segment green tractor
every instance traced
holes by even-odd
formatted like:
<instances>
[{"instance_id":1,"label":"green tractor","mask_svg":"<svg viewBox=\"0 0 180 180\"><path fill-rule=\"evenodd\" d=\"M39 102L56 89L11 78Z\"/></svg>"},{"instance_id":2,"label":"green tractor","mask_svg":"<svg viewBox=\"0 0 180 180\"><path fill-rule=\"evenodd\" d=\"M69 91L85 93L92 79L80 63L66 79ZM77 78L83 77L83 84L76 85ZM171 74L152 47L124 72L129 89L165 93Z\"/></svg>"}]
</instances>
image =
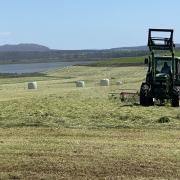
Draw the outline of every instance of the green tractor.
<instances>
[{"instance_id":1,"label":"green tractor","mask_svg":"<svg viewBox=\"0 0 180 180\"><path fill-rule=\"evenodd\" d=\"M178 107L179 105L180 83L180 58L176 57L175 57L174 53L175 45L173 41L173 30L171 29L149 29L148 41L148 45L150 52L150 54L148 60L146 58L146 63L148 63L148 71L146 77L146 81L142 83L140 90L140 105L145 106L149 106L154 105L154 100L158 100L161 104L164 104L165 100L170 100L173 107ZM167 36L165 37L158 37L154 36L154 33L159 35L162 34Z\"/></svg>"}]
</instances>

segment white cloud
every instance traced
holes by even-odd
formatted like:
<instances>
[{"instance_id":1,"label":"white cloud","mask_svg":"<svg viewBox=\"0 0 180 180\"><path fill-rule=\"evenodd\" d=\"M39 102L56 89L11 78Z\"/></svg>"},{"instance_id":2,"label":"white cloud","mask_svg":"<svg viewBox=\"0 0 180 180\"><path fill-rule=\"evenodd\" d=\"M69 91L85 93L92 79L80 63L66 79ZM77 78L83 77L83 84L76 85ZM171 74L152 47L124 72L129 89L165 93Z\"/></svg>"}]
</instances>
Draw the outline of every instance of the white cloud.
<instances>
[{"instance_id":1,"label":"white cloud","mask_svg":"<svg viewBox=\"0 0 180 180\"><path fill-rule=\"evenodd\" d=\"M0 32L0 36L3 37L7 37L12 35L12 32Z\"/></svg>"}]
</instances>

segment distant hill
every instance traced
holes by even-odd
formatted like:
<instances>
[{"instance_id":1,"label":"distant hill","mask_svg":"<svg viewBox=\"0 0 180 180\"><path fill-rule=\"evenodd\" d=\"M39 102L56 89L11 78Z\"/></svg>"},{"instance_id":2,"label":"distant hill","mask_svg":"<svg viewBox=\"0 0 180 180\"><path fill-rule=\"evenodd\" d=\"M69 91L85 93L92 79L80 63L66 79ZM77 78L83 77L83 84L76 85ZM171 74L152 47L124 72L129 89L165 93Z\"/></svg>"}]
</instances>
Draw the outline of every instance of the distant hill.
<instances>
[{"instance_id":1,"label":"distant hill","mask_svg":"<svg viewBox=\"0 0 180 180\"><path fill-rule=\"evenodd\" d=\"M36 44L20 44L16 45L6 45L0 46L0 64L24 63L47 63L52 62L73 61L95 61L108 60L116 58L127 57L137 57L144 56L148 55L149 51L147 47L148 46L126 47L114 48L110 49L92 50L57 50L49 49L48 47ZM180 44L176 44L176 48L177 52L180 52Z\"/></svg>"},{"instance_id":2,"label":"distant hill","mask_svg":"<svg viewBox=\"0 0 180 180\"><path fill-rule=\"evenodd\" d=\"M147 46L133 46L131 47L127 47L113 48L110 50L114 50L117 51L115 50L120 51L148 51L149 50ZM176 49L180 49L180 44L175 44L176 48Z\"/></svg>"},{"instance_id":3,"label":"distant hill","mask_svg":"<svg viewBox=\"0 0 180 180\"><path fill-rule=\"evenodd\" d=\"M92 51L96 52L105 51L125 51L148 51L148 47L146 46L138 46L122 47L107 49L95 50L97 49L91 50L59 50L54 50L42 45L30 43L20 43L22 44L18 44L12 45L8 44L0 46L0 52L37 52L54 51L64 51L68 52L83 51L87 51L92 52ZM176 48L179 49L180 49L180 44L176 44Z\"/></svg>"},{"instance_id":4,"label":"distant hill","mask_svg":"<svg viewBox=\"0 0 180 180\"><path fill-rule=\"evenodd\" d=\"M110 50L114 50L117 51L115 50L120 51L147 51L148 49L148 47L146 46L134 46L130 47L125 47L113 48Z\"/></svg>"},{"instance_id":5,"label":"distant hill","mask_svg":"<svg viewBox=\"0 0 180 180\"><path fill-rule=\"evenodd\" d=\"M8 45L4 45L0 46L0 52L25 52L29 51L34 52L38 51L39 52L49 51L50 49L47 47L42 45L34 44L24 44L10 45L6 44Z\"/></svg>"}]
</instances>

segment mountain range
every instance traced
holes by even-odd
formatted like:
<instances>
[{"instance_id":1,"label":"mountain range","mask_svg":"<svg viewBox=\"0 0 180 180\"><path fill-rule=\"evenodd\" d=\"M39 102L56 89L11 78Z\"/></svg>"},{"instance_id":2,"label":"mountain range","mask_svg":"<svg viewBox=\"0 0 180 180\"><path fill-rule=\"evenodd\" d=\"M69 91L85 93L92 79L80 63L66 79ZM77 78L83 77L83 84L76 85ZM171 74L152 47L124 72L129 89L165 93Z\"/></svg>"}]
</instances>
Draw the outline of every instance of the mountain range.
<instances>
[{"instance_id":1,"label":"mountain range","mask_svg":"<svg viewBox=\"0 0 180 180\"><path fill-rule=\"evenodd\" d=\"M45 46L37 44L29 43L20 43L22 44L8 45L10 44L2 45L0 47L0 52L38 52L53 51L53 49L51 49ZM121 47L108 49L104 49L104 50L119 51L147 51L148 49L148 47L146 46L133 46L129 47ZM180 49L180 44L176 44L176 48ZM93 50L95 51L102 51L103 49L101 50ZM75 51L77 50L72 50ZM91 51L92 51L92 50L88 50ZM77 51L79 51L78 49Z\"/></svg>"},{"instance_id":2,"label":"mountain range","mask_svg":"<svg viewBox=\"0 0 180 180\"><path fill-rule=\"evenodd\" d=\"M107 60L115 58L128 57L134 57L145 56L148 54L148 50L147 46L125 47L106 49L96 50L56 50L48 48L48 47L36 44L19 44L15 45L4 45L0 46L0 64L29 63L48 63L53 62L74 61L92 61ZM180 50L180 44L176 44L176 49Z\"/></svg>"}]
</instances>

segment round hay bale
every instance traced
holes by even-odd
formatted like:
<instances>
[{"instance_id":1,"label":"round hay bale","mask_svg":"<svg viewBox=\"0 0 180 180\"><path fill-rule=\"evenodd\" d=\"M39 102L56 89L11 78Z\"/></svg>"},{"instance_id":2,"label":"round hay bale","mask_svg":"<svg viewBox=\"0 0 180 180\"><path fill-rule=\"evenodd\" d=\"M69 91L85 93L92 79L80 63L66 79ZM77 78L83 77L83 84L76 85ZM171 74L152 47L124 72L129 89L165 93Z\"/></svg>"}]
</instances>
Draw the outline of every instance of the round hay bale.
<instances>
[{"instance_id":1,"label":"round hay bale","mask_svg":"<svg viewBox=\"0 0 180 180\"><path fill-rule=\"evenodd\" d=\"M37 89L37 82L28 82L28 89Z\"/></svg>"},{"instance_id":2,"label":"round hay bale","mask_svg":"<svg viewBox=\"0 0 180 180\"><path fill-rule=\"evenodd\" d=\"M124 83L122 81L118 81L117 80L116 85L122 85Z\"/></svg>"},{"instance_id":3,"label":"round hay bale","mask_svg":"<svg viewBox=\"0 0 180 180\"><path fill-rule=\"evenodd\" d=\"M109 86L110 82L109 83L109 79L103 79L101 80L100 81L100 86Z\"/></svg>"},{"instance_id":4,"label":"round hay bale","mask_svg":"<svg viewBox=\"0 0 180 180\"><path fill-rule=\"evenodd\" d=\"M85 82L83 81L76 81L76 87L85 87Z\"/></svg>"}]
</instances>

